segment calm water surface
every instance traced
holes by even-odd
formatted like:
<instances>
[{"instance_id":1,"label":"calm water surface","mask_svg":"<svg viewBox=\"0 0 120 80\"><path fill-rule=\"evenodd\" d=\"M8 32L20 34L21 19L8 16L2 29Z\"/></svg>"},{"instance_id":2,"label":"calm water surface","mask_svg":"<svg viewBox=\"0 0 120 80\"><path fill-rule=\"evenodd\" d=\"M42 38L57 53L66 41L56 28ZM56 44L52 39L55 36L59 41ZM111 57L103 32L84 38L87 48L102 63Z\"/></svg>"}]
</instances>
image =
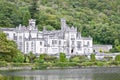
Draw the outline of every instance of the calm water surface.
<instances>
[{"instance_id":1,"label":"calm water surface","mask_svg":"<svg viewBox=\"0 0 120 80\"><path fill-rule=\"evenodd\" d=\"M0 73L2 76L1 78L0 76L0 80L120 80L120 68L83 68L79 69L67 69L51 70L39 70L23 71L4 71L0 72Z\"/></svg>"}]
</instances>

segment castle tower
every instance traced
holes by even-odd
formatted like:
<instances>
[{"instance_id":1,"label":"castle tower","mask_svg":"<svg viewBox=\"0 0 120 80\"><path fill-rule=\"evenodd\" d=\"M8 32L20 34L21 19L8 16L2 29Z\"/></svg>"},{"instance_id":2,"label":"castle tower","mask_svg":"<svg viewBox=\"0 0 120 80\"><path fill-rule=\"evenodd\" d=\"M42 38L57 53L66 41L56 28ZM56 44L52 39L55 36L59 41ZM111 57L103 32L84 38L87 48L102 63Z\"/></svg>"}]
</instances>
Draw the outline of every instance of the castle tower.
<instances>
[{"instance_id":1,"label":"castle tower","mask_svg":"<svg viewBox=\"0 0 120 80\"><path fill-rule=\"evenodd\" d=\"M66 20L62 18L61 19L61 30L65 30L66 28Z\"/></svg>"},{"instance_id":2,"label":"castle tower","mask_svg":"<svg viewBox=\"0 0 120 80\"><path fill-rule=\"evenodd\" d=\"M36 26L36 22L35 21L37 20L31 19L29 21L29 29L32 30L36 29L35 24Z\"/></svg>"}]
</instances>

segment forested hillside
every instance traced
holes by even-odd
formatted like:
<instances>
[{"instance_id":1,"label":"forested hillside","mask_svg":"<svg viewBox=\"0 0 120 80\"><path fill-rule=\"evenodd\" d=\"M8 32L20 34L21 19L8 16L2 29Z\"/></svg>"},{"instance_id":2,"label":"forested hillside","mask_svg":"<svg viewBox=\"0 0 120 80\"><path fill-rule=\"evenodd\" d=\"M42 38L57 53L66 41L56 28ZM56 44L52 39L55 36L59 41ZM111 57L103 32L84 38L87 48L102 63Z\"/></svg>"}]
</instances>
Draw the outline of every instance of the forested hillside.
<instances>
[{"instance_id":1,"label":"forested hillside","mask_svg":"<svg viewBox=\"0 0 120 80\"><path fill-rule=\"evenodd\" d=\"M33 18L37 20L37 25L39 28L39 30L42 30L42 26L46 26L48 30L56 29L60 29L60 18L64 18L66 19L68 24L71 25L73 25L78 28L78 29L82 34L84 36L92 36L94 40L94 43L109 44L118 45L116 46L120 45L119 40L120 42L120 0L0 0L0 27L14 27L19 25L20 24L28 25L28 19Z\"/></svg>"}]
</instances>

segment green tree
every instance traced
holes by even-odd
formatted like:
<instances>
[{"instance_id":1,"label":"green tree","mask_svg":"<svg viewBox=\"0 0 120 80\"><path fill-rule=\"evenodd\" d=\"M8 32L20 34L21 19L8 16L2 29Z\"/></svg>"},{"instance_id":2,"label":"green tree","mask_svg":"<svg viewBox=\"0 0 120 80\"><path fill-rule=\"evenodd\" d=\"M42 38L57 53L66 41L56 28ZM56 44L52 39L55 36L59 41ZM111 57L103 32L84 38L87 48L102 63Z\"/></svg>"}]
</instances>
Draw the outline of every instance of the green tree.
<instances>
[{"instance_id":1,"label":"green tree","mask_svg":"<svg viewBox=\"0 0 120 80\"><path fill-rule=\"evenodd\" d=\"M44 61L44 58L46 54L40 54L39 61L40 63L44 63L45 59Z\"/></svg>"},{"instance_id":2,"label":"green tree","mask_svg":"<svg viewBox=\"0 0 120 80\"><path fill-rule=\"evenodd\" d=\"M115 39L114 44L115 47L120 45L119 42L119 40L117 39Z\"/></svg>"},{"instance_id":3,"label":"green tree","mask_svg":"<svg viewBox=\"0 0 120 80\"><path fill-rule=\"evenodd\" d=\"M94 62L96 60L95 55L96 54L91 54L90 57L91 61Z\"/></svg>"},{"instance_id":4,"label":"green tree","mask_svg":"<svg viewBox=\"0 0 120 80\"><path fill-rule=\"evenodd\" d=\"M13 62L19 63L23 63L25 58L23 54L24 53L18 52L16 56L13 57Z\"/></svg>"},{"instance_id":5,"label":"green tree","mask_svg":"<svg viewBox=\"0 0 120 80\"><path fill-rule=\"evenodd\" d=\"M24 13L23 16L23 21L22 19L23 25L27 26L28 24L29 19L31 18L30 12L28 11Z\"/></svg>"},{"instance_id":6,"label":"green tree","mask_svg":"<svg viewBox=\"0 0 120 80\"><path fill-rule=\"evenodd\" d=\"M67 60L65 53L60 53L59 58L61 63L62 62L66 62Z\"/></svg>"},{"instance_id":7,"label":"green tree","mask_svg":"<svg viewBox=\"0 0 120 80\"><path fill-rule=\"evenodd\" d=\"M70 61L75 62L80 62L80 60L78 56L76 56L71 58L70 57Z\"/></svg>"},{"instance_id":8,"label":"green tree","mask_svg":"<svg viewBox=\"0 0 120 80\"><path fill-rule=\"evenodd\" d=\"M38 0L31 0L31 4L29 8L30 14L31 14L31 18L36 19L37 18L38 10Z\"/></svg>"},{"instance_id":9,"label":"green tree","mask_svg":"<svg viewBox=\"0 0 120 80\"><path fill-rule=\"evenodd\" d=\"M31 52L27 55L29 59L30 64L31 63L33 63L36 57L36 55Z\"/></svg>"},{"instance_id":10,"label":"green tree","mask_svg":"<svg viewBox=\"0 0 120 80\"><path fill-rule=\"evenodd\" d=\"M24 54L24 62L29 63L29 61L30 63L29 58L27 54Z\"/></svg>"},{"instance_id":11,"label":"green tree","mask_svg":"<svg viewBox=\"0 0 120 80\"><path fill-rule=\"evenodd\" d=\"M5 34L1 32L0 33L0 60L3 60L11 62L13 57L16 56L19 51L18 52L17 46L15 42L7 39Z\"/></svg>"},{"instance_id":12,"label":"green tree","mask_svg":"<svg viewBox=\"0 0 120 80\"><path fill-rule=\"evenodd\" d=\"M18 7L16 7L18 6L6 0L2 1L0 1L0 10L1 8L0 13L0 20L1 18L0 22L0 26L3 27L14 27L19 24L21 23L21 14L20 13L22 12L20 12Z\"/></svg>"},{"instance_id":13,"label":"green tree","mask_svg":"<svg viewBox=\"0 0 120 80\"><path fill-rule=\"evenodd\" d=\"M120 61L120 55L116 55L115 60L116 61Z\"/></svg>"}]
</instances>

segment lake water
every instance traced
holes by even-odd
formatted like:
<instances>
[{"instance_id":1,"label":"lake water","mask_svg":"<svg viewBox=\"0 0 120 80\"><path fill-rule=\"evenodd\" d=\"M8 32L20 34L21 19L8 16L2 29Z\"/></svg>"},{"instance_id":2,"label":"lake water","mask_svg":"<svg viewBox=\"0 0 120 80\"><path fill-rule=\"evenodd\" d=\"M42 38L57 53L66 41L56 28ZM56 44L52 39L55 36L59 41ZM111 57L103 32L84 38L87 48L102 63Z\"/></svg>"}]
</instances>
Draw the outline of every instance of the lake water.
<instances>
[{"instance_id":1,"label":"lake water","mask_svg":"<svg viewBox=\"0 0 120 80\"><path fill-rule=\"evenodd\" d=\"M1 78L0 76L0 80L120 80L120 68L82 68L80 69L66 69L50 70L32 70L28 71L30 70L18 71L0 71L0 73L2 76Z\"/></svg>"}]
</instances>

